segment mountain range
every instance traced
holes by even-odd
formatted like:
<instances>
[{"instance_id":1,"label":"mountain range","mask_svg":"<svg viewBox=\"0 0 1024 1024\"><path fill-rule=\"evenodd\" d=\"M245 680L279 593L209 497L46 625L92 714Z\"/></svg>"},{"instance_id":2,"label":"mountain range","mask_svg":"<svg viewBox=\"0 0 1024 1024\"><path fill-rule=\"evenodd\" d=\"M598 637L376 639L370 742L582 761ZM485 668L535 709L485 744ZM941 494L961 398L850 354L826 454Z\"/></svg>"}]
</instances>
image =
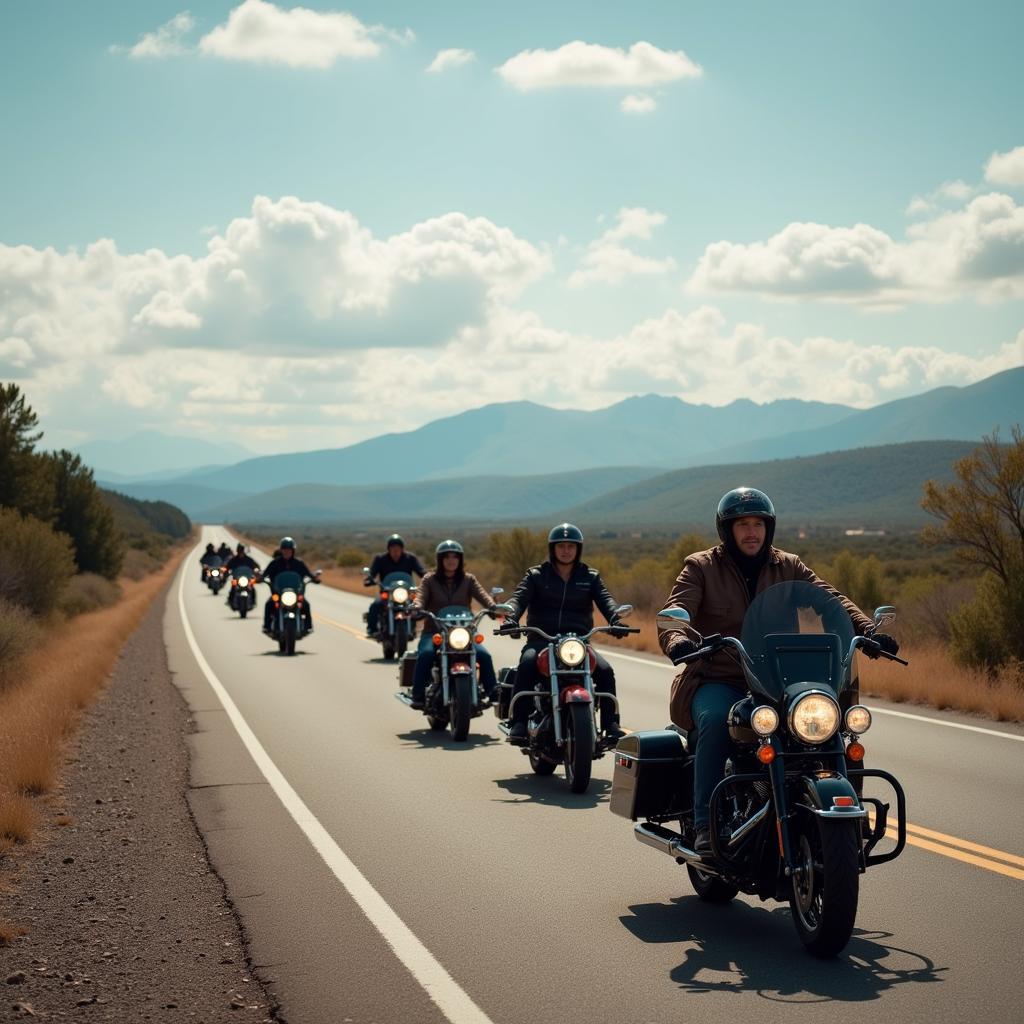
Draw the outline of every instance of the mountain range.
<instances>
[{"instance_id":1,"label":"mountain range","mask_svg":"<svg viewBox=\"0 0 1024 1024\"><path fill-rule=\"evenodd\" d=\"M900 444L901 456L803 463L813 492L815 474L845 472L873 474L881 461L894 466L919 490L923 480L936 475L950 452L965 454L973 445L913 448L907 441L976 441L999 426L1006 437L1012 425L1024 420L1024 366L964 387L945 387L862 411L841 405L785 400L760 405L747 400L716 408L649 394L591 412L553 409L526 401L490 405L434 421L411 432L384 435L343 448L251 458L225 467L207 468L159 481L100 480L136 498L170 501L201 521L370 520L541 518L566 507L618 521L629 507L631 516L675 516L687 491L706 479L711 490L741 477L752 484L772 476L772 462ZM631 498L642 494L652 503L642 514Z\"/></svg>"}]
</instances>

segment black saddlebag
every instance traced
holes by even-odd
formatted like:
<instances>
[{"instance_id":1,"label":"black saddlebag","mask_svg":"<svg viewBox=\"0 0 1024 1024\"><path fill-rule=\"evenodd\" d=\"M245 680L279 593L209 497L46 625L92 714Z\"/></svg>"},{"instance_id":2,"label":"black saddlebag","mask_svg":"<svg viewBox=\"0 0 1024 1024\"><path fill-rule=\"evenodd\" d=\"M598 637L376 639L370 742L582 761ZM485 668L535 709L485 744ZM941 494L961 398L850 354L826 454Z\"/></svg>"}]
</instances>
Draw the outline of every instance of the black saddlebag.
<instances>
[{"instance_id":1,"label":"black saddlebag","mask_svg":"<svg viewBox=\"0 0 1024 1024\"><path fill-rule=\"evenodd\" d=\"M693 797L693 758L686 752L681 735L673 730L656 730L628 734L620 740L614 752L614 771L610 807L613 813L634 820L678 816L691 809Z\"/></svg>"},{"instance_id":2,"label":"black saddlebag","mask_svg":"<svg viewBox=\"0 0 1024 1024\"><path fill-rule=\"evenodd\" d=\"M414 678L414 674L418 656L416 651L407 651L403 656L399 664L399 685L402 687L412 687Z\"/></svg>"}]
</instances>

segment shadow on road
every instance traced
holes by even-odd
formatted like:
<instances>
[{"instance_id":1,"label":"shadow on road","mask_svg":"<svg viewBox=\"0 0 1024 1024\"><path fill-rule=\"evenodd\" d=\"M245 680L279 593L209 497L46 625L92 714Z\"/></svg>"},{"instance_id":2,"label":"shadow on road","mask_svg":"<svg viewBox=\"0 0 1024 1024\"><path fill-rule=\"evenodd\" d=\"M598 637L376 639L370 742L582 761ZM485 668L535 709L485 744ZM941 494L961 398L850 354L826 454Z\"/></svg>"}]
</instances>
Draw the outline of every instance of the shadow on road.
<instances>
[{"instance_id":1,"label":"shadow on road","mask_svg":"<svg viewBox=\"0 0 1024 1024\"><path fill-rule=\"evenodd\" d=\"M508 779L495 779L496 785L508 793L509 798L497 798L495 802L524 804L529 803L573 809L591 808L607 802L612 784L604 779L593 778L587 791L582 794L572 794L562 772L558 770L553 776L544 777L531 773L518 775Z\"/></svg>"},{"instance_id":2,"label":"shadow on road","mask_svg":"<svg viewBox=\"0 0 1024 1024\"><path fill-rule=\"evenodd\" d=\"M433 730L428 727L396 735L398 739L402 741L405 749L434 749L442 747L453 750L459 750L472 749L495 745L502 741L492 736L485 734L475 734L471 731L466 740L457 742L451 739L450 730Z\"/></svg>"},{"instance_id":3,"label":"shadow on road","mask_svg":"<svg viewBox=\"0 0 1024 1024\"><path fill-rule=\"evenodd\" d=\"M818 960L805 952L793 928L788 906L752 907L738 900L725 907L708 905L695 896L675 898L671 902L630 906L631 915L619 919L634 936L647 943L685 943L684 960L669 971L669 978L688 994L754 991L767 1000L790 1003L863 1002L879 999L887 990L909 983L935 983L948 968L938 967L928 956L887 943L892 934L856 929L844 953L832 960Z\"/></svg>"}]
</instances>

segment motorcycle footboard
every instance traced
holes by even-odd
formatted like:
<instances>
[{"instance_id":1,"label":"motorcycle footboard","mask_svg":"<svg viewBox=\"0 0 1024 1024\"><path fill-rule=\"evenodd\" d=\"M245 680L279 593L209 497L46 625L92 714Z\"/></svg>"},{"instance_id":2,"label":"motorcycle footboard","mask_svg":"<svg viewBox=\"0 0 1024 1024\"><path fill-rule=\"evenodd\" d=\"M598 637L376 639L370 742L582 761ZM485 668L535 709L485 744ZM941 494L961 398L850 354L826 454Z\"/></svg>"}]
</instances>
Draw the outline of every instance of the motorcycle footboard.
<instances>
[{"instance_id":1,"label":"motorcycle footboard","mask_svg":"<svg viewBox=\"0 0 1024 1024\"><path fill-rule=\"evenodd\" d=\"M891 806L878 798L870 797L861 797L861 803L872 806L875 814L874 823L865 840L862 852L865 868L893 860L903 852L906 844L906 804L904 790L896 778L889 773L879 769L849 768L846 772L851 779L876 778L888 783L896 796L896 845L893 850L879 854L873 854L872 850L887 833L889 827L888 818Z\"/></svg>"},{"instance_id":2,"label":"motorcycle footboard","mask_svg":"<svg viewBox=\"0 0 1024 1024\"><path fill-rule=\"evenodd\" d=\"M404 704L411 707L412 703L412 698L408 693L402 692L395 692L394 695L395 699Z\"/></svg>"}]
</instances>

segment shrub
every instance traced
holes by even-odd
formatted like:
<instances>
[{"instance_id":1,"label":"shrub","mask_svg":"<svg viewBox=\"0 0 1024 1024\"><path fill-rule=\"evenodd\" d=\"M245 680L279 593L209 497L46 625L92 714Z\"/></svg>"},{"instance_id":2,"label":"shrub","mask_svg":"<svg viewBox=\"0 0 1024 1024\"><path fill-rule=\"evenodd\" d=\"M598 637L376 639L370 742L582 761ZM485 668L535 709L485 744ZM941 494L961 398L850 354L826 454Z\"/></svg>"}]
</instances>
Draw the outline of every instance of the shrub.
<instances>
[{"instance_id":1,"label":"shrub","mask_svg":"<svg viewBox=\"0 0 1024 1024\"><path fill-rule=\"evenodd\" d=\"M1007 598L1006 587L994 573L986 573L979 584L974 598L955 611L950 620L950 645L953 656L958 663L973 668L995 670L1010 660L1014 653L1014 638L1008 631L1010 619L1006 612Z\"/></svg>"},{"instance_id":2,"label":"shrub","mask_svg":"<svg viewBox=\"0 0 1024 1024\"><path fill-rule=\"evenodd\" d=\"M346 546L338 549L335 555L335 562L338 567L345 568L361 568L365 565L369 564L367 557L361 550L351 546Z\"/></svg>"},{"instance_id":3,"label":"shrub","mask_svg":"<svg viewBox=\"0 0 1024 1024\"><path fill-rule=\"evenodd\" d=\"M547 533L531 531L521 527L516 527L509 530L491 534L487 540L493 559L500 564L505 578L514 580L517 585L529 567L547 559Z\"/></svg>"},{"instance_id":4,"label":"shrub","mask_svg":"<svg viewBox=\"0 0 1024 1024\"><path fill-rule=\"evenodd\" d=\"M42 615L52 610L74 572L75 565L71 541L66 535L57 533L44 523L29 516L24 517L14 509L0 508L0 597L21 605L34 614Z\"/></svg>"},{"instance_id":5,"label":"shrub","mask_svg":"<svg viewBox=\"0 0 1024 1024\"><path fill-rule=\"evenodd\" d=\"M89 573L81 573L71 579L59 603L59 608L69 616L73 616L115 604L120 597L121 589L116 583L97 574Z\"/></svg>"},{"instance_id":6,"label":"shrub","mask_svg":"<svg viewBox=\"0 0 1024 1024\"><path fill-rule=\"evenodd\" d=\"M30 613L23 607L0 597L0 686L6 685L12 680L20 660L38 644L42 635L42 631Z\"/></svg>"}]
</instances>

